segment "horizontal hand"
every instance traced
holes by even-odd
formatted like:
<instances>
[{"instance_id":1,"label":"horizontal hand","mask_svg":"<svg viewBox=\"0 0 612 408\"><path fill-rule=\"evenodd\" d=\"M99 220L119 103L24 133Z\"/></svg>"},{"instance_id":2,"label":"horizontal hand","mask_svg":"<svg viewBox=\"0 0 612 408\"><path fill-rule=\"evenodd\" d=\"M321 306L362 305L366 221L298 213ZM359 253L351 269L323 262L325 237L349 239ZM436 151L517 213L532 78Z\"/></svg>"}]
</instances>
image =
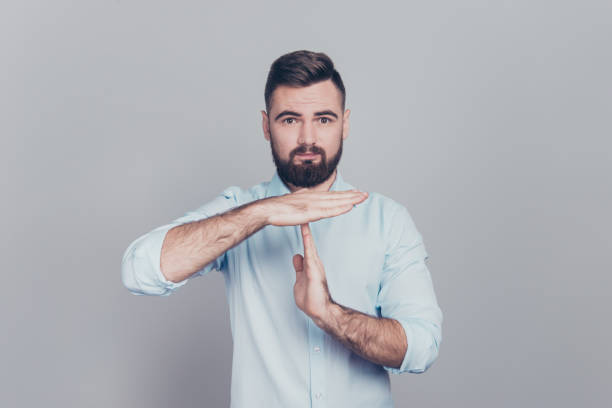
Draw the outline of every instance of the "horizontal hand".
<instances>
[{"instance_id":1,"label":"horizontal hand","mask_svg":"<svg viewBox=\"0 0 612 408\"><path fill-rule=\"evenodd\" d=\"M354 190L317 192L306 189L302 189L294 192L280 196L272 197L262 200L262 207L266 215L268 225L284 226L301 225L324 218L338 216L351 210L353 206L362 202L368 197L368 193Z\"/></svg>"}]
</instances>

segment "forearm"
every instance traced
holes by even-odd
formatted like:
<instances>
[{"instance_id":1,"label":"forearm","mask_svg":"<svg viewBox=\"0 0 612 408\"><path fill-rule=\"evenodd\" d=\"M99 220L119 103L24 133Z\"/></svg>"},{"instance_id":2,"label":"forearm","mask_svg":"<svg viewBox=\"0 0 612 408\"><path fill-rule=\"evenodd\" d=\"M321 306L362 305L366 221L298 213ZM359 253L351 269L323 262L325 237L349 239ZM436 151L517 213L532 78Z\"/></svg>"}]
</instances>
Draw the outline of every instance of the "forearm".
<instances>
[{"instance_id":1,"label":"forearm","mask_svg":"<svg viewBox=\"0 0 612 408\"><path fill-rule=\"evenodd\" d=\"M393 319L370 316L353 309L332 302L326 315L319 319L315 319L315 323L326 332L356 353L368 360L384 366L396 368L400 367L407 349L406 335L400 323Z\"/></svg>"},{"instance_id":2,"label":"forearm","mask_svg":"<svg viewBox=\"0 0 612 408\"><path fill-rule=\"evenodd\" d=\"M262 204L263 200L258 200L205 219L177 226L169 230L162 244L160 265L162 272L167 279L173 282L180 282L199 270L222 254L262 228L267 224L267 214L265 208Z\"/></svg>"}]
</instances>

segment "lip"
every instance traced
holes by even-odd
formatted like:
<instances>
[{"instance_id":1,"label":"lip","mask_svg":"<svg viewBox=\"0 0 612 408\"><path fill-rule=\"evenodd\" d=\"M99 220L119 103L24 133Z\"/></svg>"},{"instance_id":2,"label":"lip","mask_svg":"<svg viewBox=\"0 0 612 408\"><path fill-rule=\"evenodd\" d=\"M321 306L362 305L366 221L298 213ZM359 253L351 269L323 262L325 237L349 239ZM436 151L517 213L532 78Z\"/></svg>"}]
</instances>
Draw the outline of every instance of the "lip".
<instances>
[{"instance_id":1,"label":"lip","mask_svg":"<svg viewBox=\"0 0 612 408\"><path fill-rule=\"evenodd\" d=\"M311 159L316 157L320 155L318 154L308 153L310 154L296 154L297 157L304 159Z\"/></svg>"}]
</instances>

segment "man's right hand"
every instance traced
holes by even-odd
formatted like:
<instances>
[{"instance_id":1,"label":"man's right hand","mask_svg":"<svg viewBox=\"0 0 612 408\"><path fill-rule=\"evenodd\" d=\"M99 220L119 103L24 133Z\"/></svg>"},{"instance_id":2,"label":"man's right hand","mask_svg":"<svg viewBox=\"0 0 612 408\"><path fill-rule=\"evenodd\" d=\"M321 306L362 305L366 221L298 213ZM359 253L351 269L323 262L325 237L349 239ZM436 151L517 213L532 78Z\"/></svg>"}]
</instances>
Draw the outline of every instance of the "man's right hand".
<instances>
[{"instance_id":1,"label":"man's right hand","mask_svg":"<svg viewBox=\"0 0 612 408\"><path fill-rule=\"evenodd\" d=\"M267 198L261 202L263 208L266 215L267 224L278 226L290 226L303 224L321 219L340 215L349 211L357 204L361 203L368 197L368 193L355 190L318 192L309 190L305 188L288 194Z\"/></svg>"}]
</instances>

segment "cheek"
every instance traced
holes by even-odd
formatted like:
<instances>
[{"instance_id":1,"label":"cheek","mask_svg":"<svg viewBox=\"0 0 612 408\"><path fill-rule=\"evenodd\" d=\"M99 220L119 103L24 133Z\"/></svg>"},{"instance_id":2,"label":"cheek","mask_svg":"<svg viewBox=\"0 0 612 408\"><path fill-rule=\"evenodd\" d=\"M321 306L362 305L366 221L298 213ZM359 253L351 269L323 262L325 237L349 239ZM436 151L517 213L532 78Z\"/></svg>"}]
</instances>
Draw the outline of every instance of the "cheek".
<instances>
[{"instance_id":1,"label":"cheek","mask_svg":"<svg viewBox=\"0 0 612 408\"><path fill-rule=\"evenodd\" d=\"M277 145L286 144L290 141L295 141L299 134L299 129L296 127L276 126L271 127L271 133L277 141Z\"/></svg>"},{"instance_id":2,"label":"cheek","mask_svg":"<svg viewBox=\"0 0 612 408\"><path fill-rule=\"evenodd\" d=\"M323 140L325 140L325 147L329 154L330 153L337 151L340 145L342 137L342 133L341 128L337 129L336 128L332 129L326 129L323 135Z\"/></svg>"},{"instance_id":3,"label":"cheek","mask_svg":"<svg viewBox=\"0 0 612 408\"><path fill-rule=\"evenodd\" d=\"M271 142L275 151L276 151L279 156L286 158L288 158L290 152L296 147L293 143L294 139L289 135L273 131L272 133Z\"/></svg>"}]
</instances>

